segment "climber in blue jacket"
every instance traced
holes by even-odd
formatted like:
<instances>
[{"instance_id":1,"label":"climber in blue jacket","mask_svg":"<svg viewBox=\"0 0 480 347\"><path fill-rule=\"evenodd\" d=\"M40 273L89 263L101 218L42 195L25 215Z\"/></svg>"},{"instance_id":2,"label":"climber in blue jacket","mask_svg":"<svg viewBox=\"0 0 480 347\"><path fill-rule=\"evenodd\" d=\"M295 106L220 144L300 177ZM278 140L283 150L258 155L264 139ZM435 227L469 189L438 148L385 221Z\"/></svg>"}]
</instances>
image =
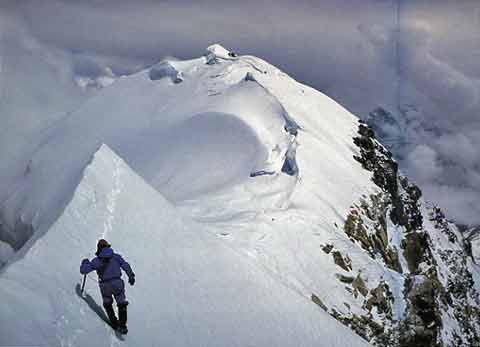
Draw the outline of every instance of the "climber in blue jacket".
<instances>
[{"instance_id":1,"label":"climber in blue jacket","mask_svg":"<svg viewBox=\"0 0 480 347\"><path fill-rule=\"evenodd\" d=\"M96 257L90 261L87 259L83 259L80 268L80 273L85 275L95 270L99 279L99 285L103 301L103 305L110 320L111 324L114 329L118 329L120 333L125 334L129 331L126 326L127 320L127 308L128 302L125 295L125 286L122 277L121 269L123 269L127 275L129 284L133 286L135 282L135 276L128 262L123 259L122 256L114 252L107 240L102 239L97 242L97 248ZM113 309L113 296L118 306L118 320Z\"/></svg>"}]
</instances>

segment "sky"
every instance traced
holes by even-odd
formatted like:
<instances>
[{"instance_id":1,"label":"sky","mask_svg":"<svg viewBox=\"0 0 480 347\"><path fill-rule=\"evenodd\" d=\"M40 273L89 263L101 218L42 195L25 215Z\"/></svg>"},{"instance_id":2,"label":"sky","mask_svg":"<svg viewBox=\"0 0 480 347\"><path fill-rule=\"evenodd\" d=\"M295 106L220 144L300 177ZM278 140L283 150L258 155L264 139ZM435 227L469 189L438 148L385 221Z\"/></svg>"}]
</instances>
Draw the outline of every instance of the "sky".
<instances>
[{"instance_id":1,"label":"sky","mask_svg":"<svg viewBox=\"0 0 480 347\"><path fill-rule=\"evenodd\" d=\"M380 107L391 113L398 124L390 128L389 137L398 143L394 153L400 162L401 169L421 186L427 198L439 203L456 222L467 224L480 224L480 44L480 3L475 0L283 0L246 1L190 0L164 1L142 0L86 0L82 1L56 0L2 0L0 4L0 157L14 158L20 151L8 144L14 142L26 148L33 148L32 134L47 127L113 81L116 76L132 73L167 57L190 58L202 55L208 45L217 42L238 53L258 56L277 66L299 81L312 86L333 98L360 117L365 117L373 110Z\"/></svg>"}]
</instances>

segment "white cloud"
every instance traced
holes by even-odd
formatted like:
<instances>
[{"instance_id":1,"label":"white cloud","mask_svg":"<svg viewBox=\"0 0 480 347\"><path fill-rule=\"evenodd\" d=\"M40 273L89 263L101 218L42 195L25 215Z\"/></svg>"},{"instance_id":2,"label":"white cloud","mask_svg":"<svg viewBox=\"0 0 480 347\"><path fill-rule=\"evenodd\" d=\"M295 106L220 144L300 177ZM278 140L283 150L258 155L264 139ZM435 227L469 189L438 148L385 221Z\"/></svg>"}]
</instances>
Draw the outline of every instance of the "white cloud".
<instances>
[{"instance_id":1,"label":"white cloud","mask_svg":"<svg viewBox=\"0 0 480 347\"><path fill-rule=\"evenodd\" d=\"M472 10L480 11L480 3L472 6L472 2L465 1L451 2L439 2L434 5L422 2L406 1L404 9L404 18L402 22L401 55L402 90L400 104L417 106L415 116L419 122L412 123L410 140L415 142L403 165L410 175L425 187L427 199L435 200L448 209L451 217L462 223L480 223L479 211L476 206L480 206L480 189L478 177L480 177L480 157L479 146L480 124L478 120L480 112L480 81L477 76L480 71L480 64L472 65L469 58L475 51L480 35L480 29L471 16Z\"/></svg>"},{"instance_id":2,"label":"white cloud","mask_svg":"<svg viewBox=\"0 0 480 347\"><path fill-rule=\"evenodd\" d=\"M408 172L415 172L415 178L423 183L424 182L430 182L434 180L441 174L442 170L439 164L437 154L433 149L425 145L419 145L407 155L405 162Z\"/></svg>"}]
</instances>

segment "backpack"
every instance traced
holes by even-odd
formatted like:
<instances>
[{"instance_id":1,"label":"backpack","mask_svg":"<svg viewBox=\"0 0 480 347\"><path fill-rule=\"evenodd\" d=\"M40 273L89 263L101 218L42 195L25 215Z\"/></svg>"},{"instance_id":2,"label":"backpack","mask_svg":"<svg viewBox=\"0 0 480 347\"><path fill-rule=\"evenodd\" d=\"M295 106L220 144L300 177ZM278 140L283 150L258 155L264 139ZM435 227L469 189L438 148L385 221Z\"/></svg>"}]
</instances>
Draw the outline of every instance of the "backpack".
<instances>
[{"instance_id":1,"label":"backpack","mask_svg":"<svg viewBox=\"0 0 480 347\"><path fill-rule=\"evenodd\" d=\"M101 282L102 280L103 282L103 277L104 273L108 266L110 262L111 258L98 258L101 260L101 264L98 270L97 271L98 276Z\"/></svg>"}]
</instances>

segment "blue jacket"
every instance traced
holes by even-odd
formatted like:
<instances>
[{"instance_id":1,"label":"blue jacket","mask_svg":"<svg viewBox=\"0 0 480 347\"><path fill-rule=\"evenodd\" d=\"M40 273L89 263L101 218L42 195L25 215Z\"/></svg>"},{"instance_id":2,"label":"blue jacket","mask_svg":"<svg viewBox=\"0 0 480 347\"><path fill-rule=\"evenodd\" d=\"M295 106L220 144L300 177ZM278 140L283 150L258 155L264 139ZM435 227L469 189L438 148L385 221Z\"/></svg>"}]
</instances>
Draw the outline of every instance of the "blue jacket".
<instances>
[{"instance_id":1,"label":"blue jacket","mask_svg":"<svg viewBox=\"0 0 480 347\"><path fill-rule=\"evenodd\" d=\"M121 255L114 253L113 249L109 247L101 249L97 257L96 257L90 261L88 259L84 259L81 264L80 269L80 274L87 274L95 270L99 276L100 282L108 281L114 279L118 279L122 277L121 268L125 271L129 279L135 276L129 264L123 259Z\"/></svg>"}]
</instances>

